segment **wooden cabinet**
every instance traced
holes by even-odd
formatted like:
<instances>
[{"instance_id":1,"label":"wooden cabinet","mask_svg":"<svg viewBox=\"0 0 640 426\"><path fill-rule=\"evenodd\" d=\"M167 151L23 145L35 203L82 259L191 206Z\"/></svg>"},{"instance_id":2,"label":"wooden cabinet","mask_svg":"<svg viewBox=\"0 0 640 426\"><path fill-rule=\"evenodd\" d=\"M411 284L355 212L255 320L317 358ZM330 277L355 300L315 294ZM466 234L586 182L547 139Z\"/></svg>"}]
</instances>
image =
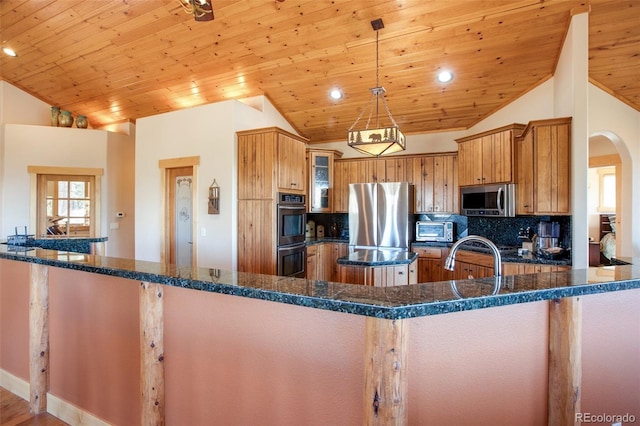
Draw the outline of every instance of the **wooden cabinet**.
<instances>
[{"instance_id":1,"label":"wooden cabinet","mask_svg":"<svg viewBox=\"0 0 640 426\"><path fill-rule=\"evenodd\" d=\"M571 214L570 199L571 166L570 155L571 135L570 137L571 118L554 119L535 121L530 122L521 138L518 139L518 165L517 214L535 214L546 215Z\"/></svg>"},{"instance_id":2,"label":"wooden cabinet","mask_svg":"<svg viewBox=\"0 0 640 426\"><path fill-rule=\"evenodd\" d=\"M405 181L415 185L415 213L425 213L444 212L453 213L458 212L458 176L457 153L443 153L443 154L394 157L379 159L345 159L336 161L334 165L335 186L334 197L334 212L348 212L349 183L363 183Z\"/></svg>"},{"instance_id":3,"label":"wooden cabinet","mask_svg":"<svg viewBox=\"0 0 640 426\"><path fill-rule=\"evenodd\" d=\"M278 187L280 191L299 193L305 193L305 159L306 141L292 135L285 134L281 132L278 135Z\"/></svg>"},{"instance_id":4,"label":"wooden cabinet","mask_svg":"<svg viewBox=\"0 0 640 426\"><path fill-rule=\"evenodd\" d=\"M323 249L323 257L322 266L324 277L320 278L320 273L318 279L322 279L335 282L339 282L340 276L339 266L337 262L338 259L347 255L348 251L348 243L323 243L321 245Z\"/></svg>"},{"instance_id":5,"label":"wooden cabinet","mask_svg":"<svg viewBox=\"0 0 640 426\"><path fill-rule=\"evenodd\" d=\"M307 152L309 184L308 185L308 211L329 213L334 211L333 208L334 188L335 184L334 179L334 160L341 157L343 153L333 150L324 150L308 149Z\"/></svg>"},{"instance_id":6,"label":"wooden cabinet","mask_svg":"<svg viewBox=\"0 0 640 426\"><path fill-rule=\"evenodd\" d=\"M412 251L418 254L417 274L418 272L417 281L418 283L432 282L448 280L453 278L453 273L444 269L444 263L449 251L448 247L413 247Z\"/></svg>"},{"instance_id":7,"label":"wooden cabinet","mask_svg":"<svg viewBox=\"0 0 640 426\"><path fill-rule=\"evenodd\" d=\"M281 191L305 193L305 140L278 128L272 127L260 129L238 132L238 162L237 166L238 182L238 271L277 275L277 233L276 222L277 192Z\"/></svg>"},{"instance_id":8,"label":"wooden cabinet","mask_svg":"<svg viewBox=\"0 0 640 426\"><path fill-rule=\"evenodd\" d=\"M307 248L306 279L325 280L331 271L327 269L327 264L325 258L326 249L328 248L328 244L324 243L312 245L306 247Z\"/></svg>"},{"instance_id":9,"label":"wooden cabinet","mask_svg":"<svg viewBox=\"0 0 640 426\"><path fill-rule=\"evenodd\" d=\"M459 211L458 204L459 197L458 184L458 172L457 155L453 154L442 154L444 155L423 156L412 158L412 176L409 180L415 187L415 209L416 213L438 213L442 212L455 213Z\"/></svg>"},{"instance_id":10,"label":"wooden cabinet","mask_svg":"<svg viewBox=\"0 0 640 426\"><path fill-rule=\"evenodd\" d=\"M273 275L277 275L276 224L275 216L276 212L276 200L267 199L265 200L238 200L238 271Z\"/></svg>"},{"instance_id":11,"label":"wooden cabinet","mask_svg":"<svg viewBox=\"0 0 640 426\"><path fill-rule=\"evenodd\" d=\"M379 287L385 287L415 284L417 283L417 267L416 269L417 260L410 264L391 266L368 267L364 266L339 265L340 277L339 281L344 283L357 284Z\"/></svg>"},{"instance_id":12,"label":"wooden cabinet","mask_svg":"<svg viewBox=\"0 0 640 426\"><path fill-rule=\"evenodd\" d=\"M238 199L276 199L278 191L305 193L305 160L306 140L275 127L238 132Z\"/></svg>"},{"instance_id":13,"label":"wooden cabinet","mask_svg":"<svg viewBox=\"0 0 640 426\"><path fill-rule=\"evenodd\" d=\"M515 150L514 139L521 134L526 125L521 124L511 124L497 129L455 140L458 144L458 180L460 186L465 186L496 183L510 183L516 180L515 168Z\"/></svg>"},{"instance_id":14,"label":"wooden cabinet","mask_svg":"<svg viewBox=\"0 0 640 426\"><path fill-rule=\"evenodd\" d=\"M571 266L557 265L536 264L528 263L503 263L503 275L517 275L538 273L551 272L562 271L566 271L571 270Z\"/></svg>"}]
</instances>

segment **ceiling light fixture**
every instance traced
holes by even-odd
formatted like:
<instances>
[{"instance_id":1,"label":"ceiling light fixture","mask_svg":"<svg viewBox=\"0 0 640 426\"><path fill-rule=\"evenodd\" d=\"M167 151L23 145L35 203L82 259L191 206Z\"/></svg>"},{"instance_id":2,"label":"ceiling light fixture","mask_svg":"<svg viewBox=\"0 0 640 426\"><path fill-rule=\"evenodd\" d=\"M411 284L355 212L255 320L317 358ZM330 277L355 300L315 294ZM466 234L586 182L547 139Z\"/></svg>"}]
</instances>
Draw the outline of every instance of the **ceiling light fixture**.
<instances>
[{"instance_id":1,"label":"ceiling light fixture","mask_svg":"<svg viewBox=\"0 0 640 426\"><path fill-rule=\"evenodd\" d=\"M445 83L450 81L453 79L453 75L450 71L446 71L446 70L440 72L437 77L439 82Z\"/></svg>"},{"instance_id":2,"label":"ceiling light fixture","mask_svg":"<svg viewBox=\"0 0 640 426\"><path fill-rule=\"evenodd\" d=\"M333 88L329 93L331 98L335 100L337 100L342 99L343 95L342 91L338 88Z\"/></svg>"},{"instance_id":3,"label":"ceiling light fixture","mask_svg":"<svg viewBox=\"0 0 640 426\"><path fill-rule=\"evenodd\" d=\"M348 145L361 153L378 157L384 155L390 154L405 150L405 137L392 117L384 95L387 91L379 85L379 76L378 31L384 27L383 20L380 18L370 22L376 34L376 87L370 89L372 96L367 104L351 127L349 128L347 137ZM391 123L384 125L380 123L379 109L381 103ZM367 109L369 111L367 122L364 129L355 129L358 123ZM375 123L373 129L369 127L375 110Z\"/></svg>"},{"instance_id":4,"label":"ceiling light fixture","mask_svg":"<svg viewBox=\"0 0 640 426\"><path fill-rule=\"evenodd\" d=\"M12 57L17 57L17 53L13 50L12 49L7 47L3 47L2 49L5 54Z\"/></svg>"},{"instance_id":5,"label":"ceiling light fixture","mask_svg":"<svg viewBox=\"0 0 640 426\"><path fill-rule=\"evenodd\" d=\"M214 16L212 4L212 0L178 0L178 1L185 11L187 13L193 15L196 21L212 21L214 18Z\"/></svg>"}]
</instances>

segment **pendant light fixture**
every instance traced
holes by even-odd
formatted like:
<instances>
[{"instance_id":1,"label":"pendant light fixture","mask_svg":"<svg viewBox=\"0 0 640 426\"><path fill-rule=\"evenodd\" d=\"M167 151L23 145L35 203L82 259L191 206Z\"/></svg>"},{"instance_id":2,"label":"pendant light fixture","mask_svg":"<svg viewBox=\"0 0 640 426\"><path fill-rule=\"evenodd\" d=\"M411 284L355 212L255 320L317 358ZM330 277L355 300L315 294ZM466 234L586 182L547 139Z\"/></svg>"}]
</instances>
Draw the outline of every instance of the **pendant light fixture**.
<instances>
[{"instance_id":1,"label":"pendant light fixture","mask_svg":"<svg viewBox=\"0 0 640 426\"><path fill-rule=\"evenodd\" d=\"M348 131L348 145L353 148L362 153L378 157L394 153L405 150L405 137L399 129L397 124L391 114L384 95L386 91L383 87L379 85L379 60L378 47L379 43L378 31L384 27L383 20L380 18L370 22L376 34L376 87L370 89L371 95L369 101L356 120ZM369 112L366 124L364 128L357 127L360 120L363 116L365 112ZM380 121L380 107L382 106L387 117L382 116L383 122Z\"/></svg>"}]
</instances>

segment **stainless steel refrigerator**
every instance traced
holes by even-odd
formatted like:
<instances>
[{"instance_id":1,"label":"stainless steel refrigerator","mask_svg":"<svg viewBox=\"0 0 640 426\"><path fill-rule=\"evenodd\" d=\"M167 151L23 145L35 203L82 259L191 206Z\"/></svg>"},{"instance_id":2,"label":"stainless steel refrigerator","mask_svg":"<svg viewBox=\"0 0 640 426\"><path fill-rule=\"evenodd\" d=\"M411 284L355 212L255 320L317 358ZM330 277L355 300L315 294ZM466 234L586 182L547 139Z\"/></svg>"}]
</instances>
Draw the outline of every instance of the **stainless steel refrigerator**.
<instances>
[{"instance_id":1,"label":"stainless steel refrigerator","mask_svg":"<svg viewBox=\"0 0 640 426\"><path fill-rule=\"evenodd\" d=\"M406 182L388 182L384 183L358 183L349 185L349 246L361 247L391 248L408 250L413 237L414 212L413 201L413 186Z\"/></svg>"}]
</instances>

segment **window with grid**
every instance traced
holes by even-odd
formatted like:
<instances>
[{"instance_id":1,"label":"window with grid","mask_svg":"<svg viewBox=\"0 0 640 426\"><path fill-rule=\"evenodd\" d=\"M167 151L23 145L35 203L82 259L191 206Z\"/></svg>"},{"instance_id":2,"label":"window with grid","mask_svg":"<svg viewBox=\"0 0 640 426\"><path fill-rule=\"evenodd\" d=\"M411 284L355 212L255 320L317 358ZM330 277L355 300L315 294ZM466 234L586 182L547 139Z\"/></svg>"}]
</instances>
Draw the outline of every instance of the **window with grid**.
<instances>
[{"instance_id":1,"label":"window with grid","mask_svg":"<svg viewBox=\"0 0 640 426\"><path fill-rule=\"evenodd\" d=\"M41 205L39 210L42 214L39 221L39 228L44 234L51 235L80 236L93 236L93 215L95 191L95 177L87 175L39 175L39 201Z\"/></svg>"}]
</instances>

